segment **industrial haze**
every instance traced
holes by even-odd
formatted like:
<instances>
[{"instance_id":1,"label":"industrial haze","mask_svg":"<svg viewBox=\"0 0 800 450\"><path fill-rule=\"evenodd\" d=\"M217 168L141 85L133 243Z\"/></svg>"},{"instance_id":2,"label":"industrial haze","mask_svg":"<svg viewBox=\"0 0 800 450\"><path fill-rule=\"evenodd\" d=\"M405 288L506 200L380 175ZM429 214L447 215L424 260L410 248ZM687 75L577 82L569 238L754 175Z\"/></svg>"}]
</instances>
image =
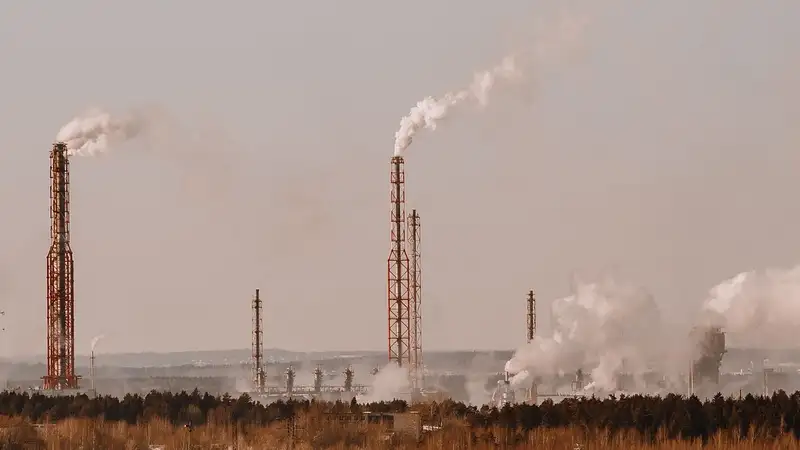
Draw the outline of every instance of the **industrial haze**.
<instances>
[{"instance_id":1,"label":"industrial haze","mask_svg":"<svg viewBox=\"0 0 800 450\"><path fill-rule=\"evenodd\" d=\"M347 349L383 351L386 345L387 164L399 118L423 96L449 91L531 39L530 25L560 9L590 18L591 28L578 56L557 70L534 72L535 86L498 96L479 114L466 114L431 133L422 130L406 153L409 202L423 213L424 339L426 349L514 349L525 341L525 292L534 286L539 304L539 334L549 336L551 301L570 295L576 281L612 276L647 287L665 324L683 334L696 322L710 288L742 271L798 264L800 205L795 200L800 142L800 30L795 27L800 5L785 0L761 4L681 0L654 5L619 0L601 8L588 2L545 2L534 16L527 1L439 3L412 1L397 9L362 0L315 6L246 2L230 10L209 1L103 7L95 0L49 7L46 15L31 5L0 6L0 57L4 62L4 82L0 87L0 203L4 211L0 244L0 306L6 311L1 353L9 358L43 353L45 344L44 259L48 246L47 153L58 128L87 107L98 106L124 112L146 105L160 111L156 134L72 163L72 246L75 253L77 355L88 353L92 337L103 334L99 353L194 351L244 347L250 343L250 294L259 287L264 296L265 345L302 352Z\"/></svg>"}]
</instances>

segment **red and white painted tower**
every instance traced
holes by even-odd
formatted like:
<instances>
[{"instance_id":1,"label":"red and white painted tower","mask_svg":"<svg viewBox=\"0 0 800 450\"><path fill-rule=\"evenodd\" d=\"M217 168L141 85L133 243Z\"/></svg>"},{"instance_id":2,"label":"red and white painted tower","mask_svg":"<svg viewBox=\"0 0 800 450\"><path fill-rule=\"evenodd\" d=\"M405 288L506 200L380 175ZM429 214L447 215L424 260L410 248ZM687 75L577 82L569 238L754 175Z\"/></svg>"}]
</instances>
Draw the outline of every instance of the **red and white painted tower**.
<instances>
[{"instance_id":1,"label":"red and white painted tower","mask_svg":"<svg viewBox=\"0 0 800 450\"><path fill-rule=\"evenodd\" d=\"M43 377L43 389L78 389L78 378L75 374L74 337L74 278L73 255L70 243L70 213L69 158L67 146L61 142L54 144L50 154L51 168L51 205L50 209L51 225L51 243L47 258L47 375Z\"/></svg>"},{"instance_id":2,"label":"red and white painted tower","mask_svg":"<svg viewBox=\"0 0 800 450\"><path fill-rule=\"evenodd\" d=\"M410 309L409 313L411 348L410 360L411 364L410 372L412 389L416 391L423 387L423 377L422 330L421 291L422 281L420 243L421 245L420 218L415 208L408 217L408 250L410 258L409 275Z\"/></svg>"},{"instance_id":3,"label":"red and white painted tower","mask_svg":"<svg viewBox=\"0 0 800 450\"><path fill-rule=\"evenodd\" d=\"M391 245L388 261L388 352L389 362L393 362L402 367L409 367L411 360L411 340L409 316L410 297L409 286L409 260L406 252L405 199L405 188L404 161L401 156L394 156L391 160L391 168L390 179L391 189L390 193L391 209L390 215L391 227L390 237Z\"/></svg>"}]
</instances>

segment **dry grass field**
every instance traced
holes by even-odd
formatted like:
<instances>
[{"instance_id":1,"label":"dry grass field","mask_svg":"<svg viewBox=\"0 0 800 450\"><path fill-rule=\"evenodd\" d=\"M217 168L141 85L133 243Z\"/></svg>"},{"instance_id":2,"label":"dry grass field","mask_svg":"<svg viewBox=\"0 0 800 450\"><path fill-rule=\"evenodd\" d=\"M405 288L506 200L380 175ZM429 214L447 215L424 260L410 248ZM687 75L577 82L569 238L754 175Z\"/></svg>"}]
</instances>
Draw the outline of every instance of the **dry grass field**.
<instances>
[{"instance_id":1,"label":"dry grass field","mask_svg":"<svg viewBox=\"0 0 800 450\"><path fill-rule=\"evenodd\" d=\"M413 437L394 434L384 426L359 424L338 425L300 416L293 428L285 421L266 427L242 427L218 425L205 425L192 428L174 426L163 420L153 420L137 425L88 419L69 419L46 425L35 425L22 418L0 418L0 449L36 449L59 450L94 449L111 450L132 450L158 448L169 449L380 449L388 448L405 449L577 449L625 449L629 450L660 449L800 449L800 442L790 435L770 439L753 436L743 440L723 433L712 437L705 446L700 442L689 442L661 437L652 442L644 442L636 433L618 434L610 437L607 432L573 428L541 428L528 432L508 432L500 428L472 429L464 423L456 420L444 421L441 429L425 433L418 441Z\"/></svg>"}]
</instances>

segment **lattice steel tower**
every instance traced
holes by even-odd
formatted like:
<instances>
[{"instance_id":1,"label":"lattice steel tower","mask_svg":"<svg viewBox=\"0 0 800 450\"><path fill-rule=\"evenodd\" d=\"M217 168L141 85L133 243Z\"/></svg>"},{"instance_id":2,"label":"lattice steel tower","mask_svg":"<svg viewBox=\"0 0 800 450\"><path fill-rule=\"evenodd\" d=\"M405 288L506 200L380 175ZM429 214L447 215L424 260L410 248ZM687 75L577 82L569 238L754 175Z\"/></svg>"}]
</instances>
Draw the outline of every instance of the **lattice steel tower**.
<instances>
[{"instance_id":1,"label":"lattice steel tower","mask_svg":"<svg viewBox=\"0 0 800 450\"><path fill-rule=\"evenodd\" d=\"M70 243L70 213L69 156L67 146L62 142L54 144L50 154L51 168L51 205L50 209L51 225L51 243L47 256L47 375L43 377L43 389L71 389L78 388L78 378L75 374L74 339L74 278L73 255Z\"/></svg>"},{"instance_id":2,"label":"lattice steel tower","mask_svg":"<svg viewBox=\"0 0 800 450\"><path fill-rule=\"evenodd\" d=\"M527 342L529 343L535 338L537 325L536 310L536 305L535 294L533 290L530 290L528 294L527 301Z\"/></svg>"},{"instance_id":3,"label":"lattice steel tower","mask_svg":"<svg viewBox=\"0 0 800 450\"><path fill-rule=\"evenodd\" d=\"M535 339L537 328L536 303L535 294L533 290L530 290L527 297L527 342L530 343ZM527 399L529 403L535 404L538 400L538 388L536 378L534 377L529 388L527 390Z\"/></svg>"},{"instance_id":4,"label":"lattice steel tower","mask_svg":"<svg viewBox=\"0 0 800 450\"><path fill-rule=\"evenodd\" d=\"M410 255L409 277L410 309L409 313L410 331L410 341L411 387L415 390L421 389L423 384L422 340L421 309L421 260L420 247L421 241L420 226L420 218L415 208L408 217L408 251Z\"/></svg>"},{"instance_id":5,"label":"lattice steel tower","mask_svg":"<svg viewBox=\"0 0 800 450\"><path fill-rule=\"evenodd\" d=\"M252 361L253 365L252 370L253 383L255 388L258 392L264 392L265 380L263 357L263 330L262 303L259 289L256 289L252 302L253 315L252 334Z\"/></svg>"},{"instance_id":6,"label":"lattice steel tower","mask_svg":"<svg viewBox=\"0 0 800 450\"><path fill-rule=\"evenodd\" d=\"M390 215L391 227L390 237L391 245L388 262L388 357L390 362L394 362L401 367L409 367L411 340L409 322L409 303L410 299L409 284L409 260L406 252L405 225L405 179L403 167L405 161L399 155L391 158L391 168L390 179L391 189L390 193L391 209Z\"/></svg>"}]
</instances>

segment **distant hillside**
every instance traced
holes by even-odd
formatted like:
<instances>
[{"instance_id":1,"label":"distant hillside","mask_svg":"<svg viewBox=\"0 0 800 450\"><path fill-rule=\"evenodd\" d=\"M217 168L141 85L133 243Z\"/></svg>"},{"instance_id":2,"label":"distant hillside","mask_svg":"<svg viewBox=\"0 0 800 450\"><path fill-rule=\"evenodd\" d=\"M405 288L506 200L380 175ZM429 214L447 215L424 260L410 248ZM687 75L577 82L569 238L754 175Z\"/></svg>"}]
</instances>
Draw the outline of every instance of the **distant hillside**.
<instances>
[{"instance_id":1,"label":"distant hillside","mask_svg":"<svg viewBox=\"0 0 800 450\"><path fill-rule=\"evenodd\" d=\"M234 365L251 360L251 352L248 348L228 350L175 352L163 353L153 352L131 353L96 353L97 365L124 367L152 367L179 366L195 364L222 365ZM265 349L265 357L267 361L283 362L300 361L308 359L322 359L352 356L356 357L377 355L383 352L296 352L279 349ZM31 364L44 363L46 359L44 355L39 355L34 357L10 358L10 362ZM76 364L80 366L89 365L89 355L76 355Z\"/></svg>"}]
</instances>

